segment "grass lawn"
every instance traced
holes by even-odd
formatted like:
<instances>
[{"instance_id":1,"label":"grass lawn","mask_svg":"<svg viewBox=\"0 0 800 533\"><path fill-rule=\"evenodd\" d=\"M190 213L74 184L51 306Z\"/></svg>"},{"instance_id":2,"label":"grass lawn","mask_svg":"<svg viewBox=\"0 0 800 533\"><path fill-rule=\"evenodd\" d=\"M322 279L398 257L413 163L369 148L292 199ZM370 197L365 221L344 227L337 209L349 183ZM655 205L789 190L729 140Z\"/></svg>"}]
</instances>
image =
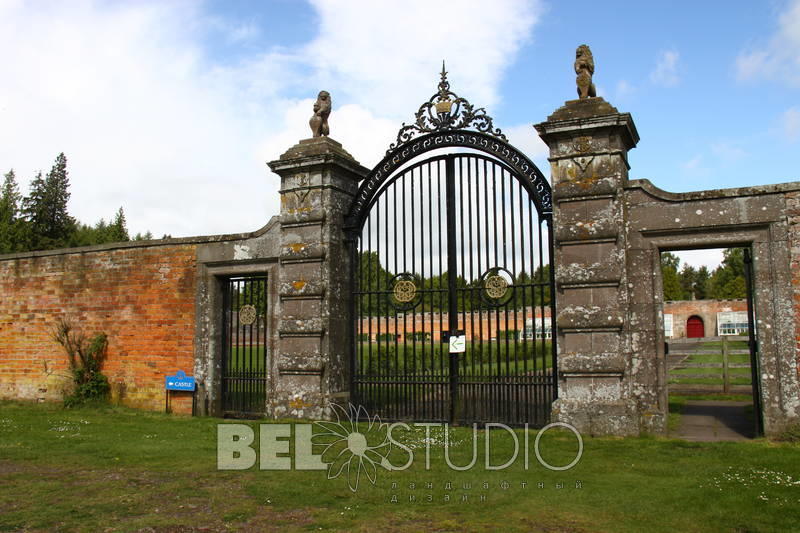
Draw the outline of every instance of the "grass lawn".
<instances>
[{"instance_id":1,"label":"grass lawn","mask_svg":"<svg viewBox=\"0 0 800 533\"><path fill-rule=\"evenodd\" d=\"M719 353L696 353L689 355L683 363L688 364L713 364L717 366L701 367L675 368L669 371L669 384L678 385L720 385L720 393L724 382L722 365L723 361L721 341L710 341L702 343L701 349L705 351L714 350L719 350ZM747 368L729 368L729 385L751 385L750 357L749 353L729 353L729 364L747 364ZM728 344L731 351L748 350L748 343L744 341L730 341Z\"/></svg>"},{"instance_id":2,"label":"grass lawn","mask_svg":"<svg viewBox=\"0 0 800 533\"><path fill-rule=\"evenodd\" d=\"M530 467L527 471L521 458L506 470L486 471L483 465L483 430L478 436L478 465L461 473L448 469L443 458L441 430L432 430L430 469L426 471L422 428L395 437L417 453L410 470L390 472L379 468L375 486L362 477L358 491L350 492L345 478L328 479L322 471L221 471L216 469L216 436L219 419L178 417L113 407L64 409L57 405L2 402L0 406L0 530L7 531L320 531L528 531L555 532L796 531L800 494L800 445L759 440L734 443L695 443L657 438L585 438L583 457L573 469L559 472L545 469L536 462L533 447L535 432L530 431ZM554 464L567 464L577 452L573 434L547 431L539 444L544 459ZM469 428L452 429L451 461L461 466L472 458L472 434ZM501 464L514 448L511 436L497 429L492 432L492 463ZM396 449L389 458L399 466L408 456Z\"/></svg>"}]
</instances>

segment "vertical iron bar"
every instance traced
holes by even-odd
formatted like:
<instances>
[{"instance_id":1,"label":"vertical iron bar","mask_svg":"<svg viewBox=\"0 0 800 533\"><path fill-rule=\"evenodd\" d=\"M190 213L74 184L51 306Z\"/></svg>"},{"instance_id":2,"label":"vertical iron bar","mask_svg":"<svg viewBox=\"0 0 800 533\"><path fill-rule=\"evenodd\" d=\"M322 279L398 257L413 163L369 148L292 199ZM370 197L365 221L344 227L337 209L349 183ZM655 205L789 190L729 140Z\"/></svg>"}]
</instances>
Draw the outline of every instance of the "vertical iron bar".
<instances>
[{"instance_id":1,"label":"vertical iron bar","mask_svg":"<svg viewBox=\"0 0 800 533\"><path fill-rule=\"evenodd\" d=\"M755 436L757 437L763 434L763 417L761 401L760 370L760 364L758 356L758 346L756 336L754 312L754 295L753 270L751 248L744 248L744 258L747 304L748 328L748 342L750 354L751 378L751 387L752 391L754 412Z\"/></svg>"},{"instance_id":2,"label":"vertical iron bar","mask_svg":"<svg viewBox=\"0 0 800 533\"><path fill-rule=\"evenodd\" d=\"M553 388L547 411L548 419L550 412L550 407L552 403L558 396L558 373L557 354L555 320L556 312L555 297L555 270L553 266L554 248L552 222L552 215L548 215L545 220L547 225L548 251L549 274L550 300L551 350L552 363L551 366ZM542 322L544 323L544 316Z\"/></svg>"},{"instance_id":3,"label":"vertical iron bar","mask_svg":"<svg viewBox=\"0 0 800 533\"><path fill-rule=\"evenodd\" d=\"M447 233L448 299L448 311L449 337L455 334L458 326L456 284L457 260L455 216L455 177L454 156L448 156L446 160L446 211ZM447 349L447 355L449 359L450 379L450 407L449 420L454 424L456 413L457 389L457 360Z\"/></svg>"}]
</instances>

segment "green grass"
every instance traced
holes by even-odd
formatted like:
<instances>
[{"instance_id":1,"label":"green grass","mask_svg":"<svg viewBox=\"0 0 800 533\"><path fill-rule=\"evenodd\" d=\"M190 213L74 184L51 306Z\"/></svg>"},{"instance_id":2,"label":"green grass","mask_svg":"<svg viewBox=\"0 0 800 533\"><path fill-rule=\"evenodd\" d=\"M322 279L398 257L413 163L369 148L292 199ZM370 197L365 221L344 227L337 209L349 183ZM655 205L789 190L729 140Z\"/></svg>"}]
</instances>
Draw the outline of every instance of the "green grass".
<instances>
[{"instance_id":1,"label":"green grass","mask_svg":"<svg viewBox=\"0 0 800 533\"><path fill-rule=\"evenodd\" d=\"M266 362L265 351L265 346L261 345L253 345L252 347L242 346L233 346L231 352L231 358L229 364L229 369L233 371L240 370L261 371L264 367Z\"/></svg>"},{"instance_id":2,"label":"green grass","mask_svg":"<svg viewBox=\"0 0 800 533\"><path fill-rule=\"evenodd\" d=\"M473 531L634 532L795 531L799 485L789 485L800 478L800 445L763 440L731 443L695 443L657 438L585 438L584 456L574 469L558 473L539 466L531 449L531 467L525 471L522 459L504 471L488 471L483 468L483 433L479 439L478 466L463 473L447 469L441 447L441 430L434 430L430 470L426 470L420 428L400 441L418 446L416 459L409 471L378 471L375 487L362 478L359 490L353 494L342 477L330 480L320 471L217 471L216 466L216 429L219 419L175 417L120 408L86 408L67 410L55 405L2 402L0 410L0 531L135 531L151 528L157 531L224 530L259 531ZM561 465L573 458L577 445L571 435L550 431L541 440L544 459ZM453 428L452 462L465 465L472 457L471 432L466 428ZM496 465L512 452L513 441L504 431L492 432L492 460ZM406 458L399 449L390 458L397 465ZM471 498L467 504L459 501L465 493ZM256 429L259 422L247 422Z\"/></svg>"},{"instance_id":3,"label":"green grass","mask_svg":"<svg viewBox=\"0 0 800 533\"><path fill-rule=\"evenodd\" d=\"M367 375L404 374L408 375L419 374L449 375L447 345L437 342L396 343L392 342L371 343L363 342L360 346L357 359L362 374ZM551 366L551 345L549 341L508 341L487 341L482 344L468 342L465 353L459 355L459 375L484 375L495 374L499 371L502 375L523 373L532 371L535 357L537 370ZM506 358L510 361L507 367Z\"/></svg>"}]
</instances>

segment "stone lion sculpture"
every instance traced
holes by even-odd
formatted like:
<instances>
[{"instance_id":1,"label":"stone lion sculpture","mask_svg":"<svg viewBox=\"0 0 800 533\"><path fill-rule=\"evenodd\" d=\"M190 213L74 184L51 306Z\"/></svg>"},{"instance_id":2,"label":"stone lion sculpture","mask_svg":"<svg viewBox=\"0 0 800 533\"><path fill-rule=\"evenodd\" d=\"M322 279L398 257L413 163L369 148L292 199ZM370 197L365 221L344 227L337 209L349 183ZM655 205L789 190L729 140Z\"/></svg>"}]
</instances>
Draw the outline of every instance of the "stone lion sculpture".
<instances>
[{"instance_id":1,"label":"stone lion sculpture","mask_svg":"<svg viewBox=\"0 0 800 533\"><path fill-rule=\"evenodd\" d=\"M596 97L596 90L595 86L592 82L592 77L595 69L593 56L589 46L584 44L579 46L576 51L576 59L574 65L576 76L577 91L580 99L585 99L591 97Z\"/></svg>"},{"instance_id":2,"label":"stone lion sculpture","mask_svg":"<svg viewBox=\"0 0 800 533\"><path fill-rule=\"evenodd\" d=\"M312 132L313 137L328 136L329 132L328 118L331 112L332 101L329 93L323 90L319 92L317 99L313 107L314 113L309 122Z\"/></svg>"}]
</instances>

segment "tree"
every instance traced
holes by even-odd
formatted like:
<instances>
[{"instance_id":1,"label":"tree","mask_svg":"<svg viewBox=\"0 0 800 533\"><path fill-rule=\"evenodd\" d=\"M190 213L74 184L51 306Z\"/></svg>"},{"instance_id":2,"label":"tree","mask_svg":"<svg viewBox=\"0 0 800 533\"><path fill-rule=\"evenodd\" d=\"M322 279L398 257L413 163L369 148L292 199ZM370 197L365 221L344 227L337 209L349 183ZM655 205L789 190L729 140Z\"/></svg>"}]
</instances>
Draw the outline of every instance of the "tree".
<instances>
[{"instance_id":1,"label":"tree","mask_svg":"<svg viewBox=\"0 0 800 533\"><path fill-rule=\"evenodd\" d=\"M707 266L703 265L696 270L693 286L694 295L696 299L705 299L708 297L708 293L710 276Z\"/></svg>"},{"instance_id":2,"label":"tree","mask_svg":"<svg viewBox=\"0 0 800 533\"><path fill-rule=\"evenodd\" d=\"M21 196L19 192L15 174L13 169L5 174L2 189L0 192L0 253L10 253L25 250L24 235L24 222L20 217L20 210Z\"/></svg>"},{"instance_id":3,"label":"tree","mask_svg":"<svg viewBox=\"0 0 800 533\"><path fill-rule=\"evenodd\" d=\"M121 206L115 215L114 222L109 227L109 238L113 240L108 242L126 242L130 240L126 225L126 221L123 209Z\"/></svg>"},{"instance_id":4,"label":"tree","mask_svg":"<svg viewBox=\"0 0 800 533\"><path fill-rule=\"evenodd\" d=\"M68 245L71 237L76 228L76 221L69 215L67 206L70 196L66 157L62 151L56 159L54 164L44 180L39 172L31 184L31 193L23 200L23 214L30 225L31 233L30 247L34 250L62 247Z\"/></svg>"},{"instance_id":5,"label":"tree","mask_svg":"<svg viewBox=\"0 0 800 533\"><path fill-rule=\"evenodd\" d=\"M14 170L7 172L0 196L0 253L32 251L72 246L85 246L116 242L125 242L131 240L128 232L126 218L122 206L109 222L101 218L94 226L80 223L70 216L67 206L70 197L66 155L60 153L45 178L40 171L32 180L28 196L22 198L18 191ZM137 233L136 240L153 240L152 233L148 231L143 235Z\"/></svg>"},{"instance_id":6,"label":"tree","mask_svg":"<svg viewBox=\"0 0 800 533\"><path fill-rule=\"evenodd\" d=\"M709 284L709 297L716 299L729 299L746 298L746 285L744 275L744 248L730 248L723 251L723 260L719 267L715 270L711 276Z\"/></svg>"},{"instance_id":7,"label":"tree","mask_svg":"<svg viewBox=\"0 0 800 533\"><path fill-rule=\"evenodd\" d=\"M695 299L696 297L694 289L695 280L697 272L693 267L686 263L685 262L678 275L679 283L681 287L681 299Z\"/></svg>"},{"instance_id":8,"label":"tree","mask_svg":"<svg viewBox=\"0 0 800 533\"><path fill-rule=\"evenodd\" d=\"M358 265L359 279L358 291L372 294L362 294L360 304L360 310L361 316L372 316L384 314L388 311L388 307L387 298L375 293L381 291L385 291L389 290L389 283L393 275L381 265L378 253L374 251L370 252L361 252Z\"/></svg>"},{"instance_id":9,"label":"tree","mask_svg":"<svg viewBox=\"0 0 800 533\"><path fill-rule=\"evenodd\" d=\"M678 268L681 260L674 254L669 252L663 252L661 255L661 266L663 286L663 295L665 300L683 300L684 296L678 273Z\"/></svg>"}]
</instances>

